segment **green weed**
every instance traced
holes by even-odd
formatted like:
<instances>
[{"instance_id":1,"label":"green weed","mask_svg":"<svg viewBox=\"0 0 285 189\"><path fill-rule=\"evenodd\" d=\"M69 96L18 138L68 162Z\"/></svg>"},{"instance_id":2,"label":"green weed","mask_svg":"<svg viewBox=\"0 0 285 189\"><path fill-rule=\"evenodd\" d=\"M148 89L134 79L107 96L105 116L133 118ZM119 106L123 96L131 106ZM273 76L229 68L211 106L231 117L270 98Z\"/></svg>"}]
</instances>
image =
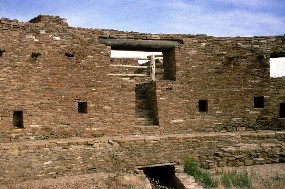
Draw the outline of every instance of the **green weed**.
<instances>
[{"instance_id":1,"label":"green weed","mask_svg":"<svg viewBox=\"0 0 285 189\"><path fill-rule=\"evenodd\" d=\"M192 159L188 159L185 161L184 168L184 172L188 174L193 176L196 182L201 183L207 188L210 188L217 187L218 183L218 181L214 178L210 176L208 172L204 171L201 169L196 161Z\"/></svg>"},{"instance_id":2,"label":"green weed","mask_svg":"<svg viewBox=\"0 0 285 189\"><path fill-rule=\"evenodd\" d=\"M251 185L251 181L248 175L247 171L241 172L234 171L230 171L225 173L222 175L222 183L225 187L229 188L230 187L247 188L249 189L252 188Z\"/></svg>"}]
</instances>

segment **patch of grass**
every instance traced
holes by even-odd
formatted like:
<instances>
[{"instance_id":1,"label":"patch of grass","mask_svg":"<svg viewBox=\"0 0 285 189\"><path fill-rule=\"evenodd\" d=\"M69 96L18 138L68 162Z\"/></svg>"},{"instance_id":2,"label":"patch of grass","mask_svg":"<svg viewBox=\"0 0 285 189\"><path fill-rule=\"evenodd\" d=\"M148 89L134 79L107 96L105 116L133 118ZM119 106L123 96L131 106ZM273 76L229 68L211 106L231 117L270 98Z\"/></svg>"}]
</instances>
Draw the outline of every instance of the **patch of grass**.
<instances>
[{"instance_id":1,"label":"patch of grass","mask_svg":"<svg viewBox=\"0 0 285 189\"><path fill-rule=\"evenodd\" d=\"M204 187L209 188L217 187L218 183L217 179L214 178L210 176L210 175L208 172L204 171L201 169L196 161L192 159L188 159L185 161L184 168L184 172L193 176L196 182L197 182L204 185Z\"/></svg>"},{"instance_id":2,"label":"patch of grass","mask_svg":"<svg viewBox=\"0 0 285 189\"><path fill-rule=\"evenodd\" d=\"M184 172L191 175L195 175L199 170L197 169L199 169L198 164L195 160L191 159L187 159L185 162L184 167Z\"/></svg>"},{"instance_id":3,"label":"patch of grass","mask_svg":"<svg viewBox=\"0 0 285 189\"><path fill-rule=\"evenodd\" d=\"M222 175L221 182L223 185L223 186L228 188L231 187L231 180L228 175Z\"/></svg>"},{"instance_id":4,"label":"patch of grass","mask_svg":"<svg viewBox=\"0 0 285 189\"><path fill-rule=\"evenodd\" d=\"M270 180L274 181L275 182L285 182L285 177L284 177L277 175L275 176L270 178Z\"/></svg>"},{"instance_id":5,"label":"patch of grass","mask_svg":"<svg viewBox=\"0 0 285 189\"><path fill-rule=\"evenodd\" d=\"M253 189L266 189L270 188L279 189L284 189L285 187L285 176L280 175L276 175L266 179L264 179L260 177L259 178L255 178L253 182Z\"/></svg>"},{"instance_id":6,"label":"patch of grass","mask_svg":"<svg viewBox=\"0 0 285 189\"><path fill-rule=\"evenodd\" d=\"M241 172L234 171L230 171L223 174L221 179L224 186L228 188L230 187L247 188L249 189L252 188L251 185L251 180L248 175L247 171Z\"/></svg>"},{"instance_id":7,"label":"patch of grass","mask_svg":"<svg viewBox=\"0 0 285 189\"><path fill-rule=\"evenodd\" d=\"M130 185L125 188L127 189L135 189L135 187L131 185Z\"/></svg>"}]
</instances>

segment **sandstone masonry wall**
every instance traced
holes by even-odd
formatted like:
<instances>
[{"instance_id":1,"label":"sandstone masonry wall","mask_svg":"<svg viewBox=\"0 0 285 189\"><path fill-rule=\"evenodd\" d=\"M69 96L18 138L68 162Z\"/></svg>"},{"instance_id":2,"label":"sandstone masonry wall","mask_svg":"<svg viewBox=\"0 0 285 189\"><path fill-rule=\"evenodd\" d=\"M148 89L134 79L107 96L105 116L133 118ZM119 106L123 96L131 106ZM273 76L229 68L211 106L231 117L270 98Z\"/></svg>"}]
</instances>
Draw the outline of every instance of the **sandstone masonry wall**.
<instances>
[{"instance_id":1,"label":"sandstone masonry wall","mask_svg":"<svg viewBox=\"0 0 285 189\"><path fill-rule=\"evenodd\" d=\"M4 106L1 111L1 131L6 138L14 138L15 134L26 136L31 133L38 138L80 136L131 134L143 133L139 125L135 125L135 83L146 82L150 79L146 79L108 76L111 72L110 53L111 47L100 43L97 38L160 40L172 40L181 41L182 45L175 47L174 54L170 55L165 59L172 59L174 67L164 71L176 79L172 80L160 78L156 83L157 105L160 128L150 129L152 133L175 133L199 131L206 131L235 130L240 127L248 129L271 129L271 124L275 130L284 127L283 119L278 118L278 104L284 101L284 95L280 90L284 89L283 80L269 79L269 61L270 53L285 52L284 36L243 38L245 37L229 38L215 37L200 35L159 35L121 32L114 30L88 29L69 27L66 22L58 17L51 17L42 15L32 21L36 23L26 23L1 19L1 44L0 49L4 50L1 60L1 102ZM24 129L20 131L14 131L12 113L19 110L24 112ZM265 96L265 108L253 108L253 96ZM77 101L87 101L88 114L77 113ZM208 112L199 112L198 100L208 100ZM32 58L32 53L40 53L40 57ZM169 50L164 52L170 54Z\"/></svg>"},{"instance_id":2,"label":"sandstone masonry wall","mask_svg":"<svg viewBox=\"0 0 285 189\"><path fill-rule=\"evenodd\" d=\"M281 131L273 132L266 132L261 132L218 133L190 134L182 134L158 136L134 136L114 137L92 138L75 138L56 140L47 140L24 142L20 142L0 145L1 157L0 155L2 173L0 177L0 183L4 184L23 181L29 179L35 179L49 177L56 177L64 175L71 175L105 171L106 172L127 171L135 169L138 166L143 166L155 164L172 163L183 164L184 160L190 157L196 159L204 168L212 168L218 166L235 166L270 163L284 162L285 152L285 132Z\"/></svg>"},{"instance_id":3,"label":"sandstone masonry wall","mask_svg":"<svg viewBox=\"0 0 285 189\"><path fill-rule=\"evenodd\" d=\"M280 103L285 103L284 86L284 78L269 78L270 56L285 53L285 36L251 37L215 37L203 35L169 34L151 34L110 30L77 28L69 27L65 20L58 17L41 15L30 22L21 22L4 18L0 19L0 101L1 105L0 112L0 166L4 173L0 178L1 183L6 183L12 180L19 180L57 175L80 174L88 172L120 170L130 170L137 166L169 162L182 163L185 158L190 156L196 158L206 167L230 165L246 165L284 161L284 118L279 118ZM150 77L116 76L109 74L127 71L110 65L126 63L133 66L137 60L110 59L112 47L100 42L99 38L110 39L178 42L182 44L166 49L159 49L164 55L161 74L155 82L150 82ZM136 91L137 84L146 84L150 86L147 99L148 107L158 120L156 124L145 125L138 121ZM264 96L264 108L254 108L254 97ZM20 118L14 116L15 111L23 113L23 128L15 128L15 122L21 123ZM199 111L199 100L205 100L207 104L207 111ZM86 113L78 112L79 101L87 104ZM137 70L127 69L128 73L138 73ZM147 50L143 45L135 48Z\"/></svg>"}]
</instances>

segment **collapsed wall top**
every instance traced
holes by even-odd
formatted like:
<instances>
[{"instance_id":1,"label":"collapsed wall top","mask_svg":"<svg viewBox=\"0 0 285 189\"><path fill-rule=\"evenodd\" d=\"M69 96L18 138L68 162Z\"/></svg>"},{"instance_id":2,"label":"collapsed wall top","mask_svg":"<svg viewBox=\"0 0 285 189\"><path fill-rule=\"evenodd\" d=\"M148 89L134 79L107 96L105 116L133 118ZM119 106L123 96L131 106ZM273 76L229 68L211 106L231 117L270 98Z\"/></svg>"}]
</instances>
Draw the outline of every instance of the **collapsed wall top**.
<instances>
[{"instance_id":1,"label":"collapsed wall top","mask_svg":"<svg viewBox=\"0 0 285 189\"><path fill-rule=\"evenodd\" d=\"M58 25L67 26L68 26L68 24L66 20L67 19L62 18L58 16L44 15L42 15L42 14L34 18L29 21L31 23L40 23L38 22L47 23L53 23Z\"/></svg>"}]
</instances>

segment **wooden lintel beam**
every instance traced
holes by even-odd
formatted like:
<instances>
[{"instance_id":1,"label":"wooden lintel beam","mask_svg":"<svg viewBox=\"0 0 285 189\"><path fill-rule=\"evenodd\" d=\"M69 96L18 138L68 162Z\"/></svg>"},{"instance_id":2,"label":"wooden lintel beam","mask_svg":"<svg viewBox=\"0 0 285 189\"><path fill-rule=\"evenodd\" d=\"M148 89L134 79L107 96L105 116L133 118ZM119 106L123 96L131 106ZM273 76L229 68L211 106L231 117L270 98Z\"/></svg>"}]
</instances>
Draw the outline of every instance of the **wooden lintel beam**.
<instances>
[{"instance_id":1,"label":"wooden lintel beam","mask_svg":"<svg viewBox=\"0 0 285 189\"><path fill-rule=\"evenodd\" d=\"M100 43L102 43L113 48L130 49L130 48L139 49L168 49L173 48L176 46L182 45L180 44L182 43L178 41L162 40L151 40L133 39L117 39L103 38L99 38Z\"/></svg>"}]
</instances>

